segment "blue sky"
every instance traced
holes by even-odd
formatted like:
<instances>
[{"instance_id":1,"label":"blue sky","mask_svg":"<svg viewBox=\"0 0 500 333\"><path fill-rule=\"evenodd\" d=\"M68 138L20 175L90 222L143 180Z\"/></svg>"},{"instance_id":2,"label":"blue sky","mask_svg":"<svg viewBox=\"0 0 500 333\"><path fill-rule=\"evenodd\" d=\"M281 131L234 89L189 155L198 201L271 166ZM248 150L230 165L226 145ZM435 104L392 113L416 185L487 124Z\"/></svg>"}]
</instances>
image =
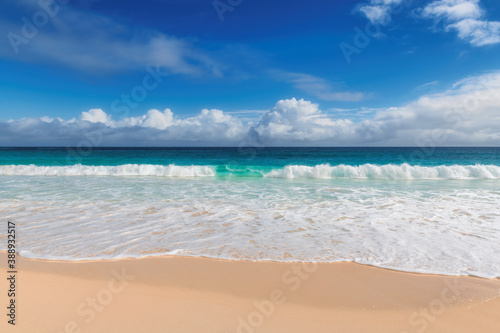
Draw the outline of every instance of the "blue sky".
<instances>
[{"instance_id":1,"label":"blue sky","mask_svg":"<svg viewBox=\"0 0 500 333\"><path fill-rule=\"evenodd\" d=\"M82 139L82 129L109 131L102 144L119 145L117 138L131 130L144 145L195 144L236 144L252 136L271 145L395 145L405 135L405 145L416 145L418 137L430 130L453 131L443 145L465 144L498 145L498 131L488 127L500 112L494 99L500 60L500 2L492 0L429 0L299 1L273 2L257 0L147 0L143 1L23 0L0 3L0 111L1 145L34 144L45 138L42 144L73 144ZM489 92L486 98L479 98L480 117L468 118L458 127L450 123L443 125L442 116L429 124L410 129L404 124L393 127L395 111L424 122L428 111L419 111L427 97L440 104L441 115L454 108L449 96L463 100L471 90ZM155 133L135 133L145 127ZM441 104L443 99L452 104Z\"/></svg>"}]
</instances>

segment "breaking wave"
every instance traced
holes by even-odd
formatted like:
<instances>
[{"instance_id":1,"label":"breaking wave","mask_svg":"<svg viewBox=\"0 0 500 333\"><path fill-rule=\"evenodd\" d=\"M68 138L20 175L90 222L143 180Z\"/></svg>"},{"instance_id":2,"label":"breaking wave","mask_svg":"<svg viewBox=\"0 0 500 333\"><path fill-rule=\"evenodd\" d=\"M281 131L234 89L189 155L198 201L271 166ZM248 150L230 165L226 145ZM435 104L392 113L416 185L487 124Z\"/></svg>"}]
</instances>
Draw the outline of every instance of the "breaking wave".
<instances>
[{"instance_id":1,"label":"breaking wave","mask_svg":"<svg viewBox=\"0 0 500 333\"><path fill-rule=\"evenodd\" d=\"M114 166L90 166L78 164L69 166L47 166L25 165L12 165L0 166L0 175L15 175L38 176L150 176L179 178L190 177L210 177L216 175L215 168L210 166L183 166L169 165L129 164Z\"/></svg>"},{"instance_id":2,"label":"breaking wave","mask_svg":"<svg viewBox=\"0 0 500 333\"><path fill-rule=\"evenodd\" d=\"M366 164L358 166L344 165L340 165L332 166L328 164L312 166L293 165L287 166L282 169L273 170L265 175L266 177L285 178L315 178L319 179L338 178L379 179L500 179L500 167L493 165L461 165L443 166L445 165L431 167L425 166L413 166L406 164L397 165L393 164L382 165Z\"/></svg>"},{"instance_id":3,"label":"breaking wave","mask_svg":"<svg viewBox=\"0 0 500 333\"><path fill-rule=\"evenodd\" d=\"M384 165L366 164L357 166L349 165L335 165L323 164L314 166L296 165L290 165L280 168L252 166L221 166L199 165L183 166L173 165L129 164L114 166L91 166L78 164L67 166L8 165L0 166L0 175L47 176L146 176L180 178L227 176L236 177L257 177L295 179L405 179L500 179L500 166L492 165L468 165L412 166L408 164L388 164Z\"/></svg>"}]
</instances>

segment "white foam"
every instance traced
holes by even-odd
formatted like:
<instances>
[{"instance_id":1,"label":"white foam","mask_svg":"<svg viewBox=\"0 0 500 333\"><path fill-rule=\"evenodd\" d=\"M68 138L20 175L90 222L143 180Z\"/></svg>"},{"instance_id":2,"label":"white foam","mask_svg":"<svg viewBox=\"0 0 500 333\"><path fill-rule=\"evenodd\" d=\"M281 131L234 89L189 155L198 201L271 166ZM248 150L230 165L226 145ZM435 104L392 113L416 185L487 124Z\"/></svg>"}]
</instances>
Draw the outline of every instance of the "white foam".
<instances>
[{"instance_id":1,"label":"white foam","mask_svg":"<svg viewBox=\"0 0 500 333\"><path fill-rule=\"evenodd\" d=\"M473 182L459 180L406 182L375 180L369 182L348 180L322 181L297 180L290 182L272 178L228 179L207 182L197 178L178 179L143 177L82 177L10 176L0 178L0 215L16 223L20 237L18 247L22 255L45 259L75 260L138 257L167 254L180 255L193 255L231 259L291 261L318 261L322 262L349 261L405 271L454 275L473 275L485 277L500 277L500 194L496 180L477 180ZM5 248L5 242L0 242L0 250Z\"/></svg>"},{"instance_id":2,"label":"white foam","mask_svg":"<svg viewBox=\"0 0 500 333\"><path fill-rule=\"evenodd\" d=\"M47 166L25 165L6 165L0 166L0 175L15 175L38 176L147 176L170 177L184 178L185 177L211 177L216 175L215 168L211 166L178 166L173 164L165 166L161 165L139 164L129 164L114 166L90 166L78 164L69 166Z\"/></svg>"},{"instance_id":3,"label":"white foam","mask_svg":"<svg viewBox=\"0 0 500 333\"><path fill-rule=\"evenodd\" d=\"M239 176L250 176L261 175L268 178L309 179L405 179L411 180L424 179L444 179L500 179L500 167L493 165L455 165L447 166L443 165L431 167L427 166L418 166L389 164L383 165L365 164L357 166L320 164L315 166L291 165L269 171L259 171L259 167L246 167L241 169L226 167L227 171L234 172ZM51 176L147 176L181 178L194 177L213 177L217 175L216 167L208 165L179 166L173 164L167 165L129 164L114 166L91 166L78 164L67 166L6 165L0 166L0 175Z\"/></svg>"},{"instance_id":4,"label":"white foam","mask_svg":"<svg viewBox=\"0 0 500 333\"><path fill-rule=\"evenodd\" d=\"M500 179L500 167L493 165L460 165L444 166L444 165L432 167L424 166L412 166L408 164L397 165L393 164L382 165L366 164L358 166L344 165L340 165L332 166L328 164L315 165L317 166L290 165L280 169L273 170L263 176L265 177L280 178L311 178L322 179L345 178L370 179Z\"/></svg>"}]
</instances>

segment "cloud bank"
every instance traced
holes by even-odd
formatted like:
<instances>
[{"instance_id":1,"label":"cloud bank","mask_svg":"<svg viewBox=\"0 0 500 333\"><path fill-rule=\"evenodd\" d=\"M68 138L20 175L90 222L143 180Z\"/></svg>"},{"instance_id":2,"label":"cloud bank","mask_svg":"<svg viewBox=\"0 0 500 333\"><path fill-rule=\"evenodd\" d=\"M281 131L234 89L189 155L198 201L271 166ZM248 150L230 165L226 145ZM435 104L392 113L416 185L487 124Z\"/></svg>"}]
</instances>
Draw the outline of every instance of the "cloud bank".
<instances>
[{"instance_id":1,"label":"cloud bank","mask_svg":"<svg viewBox=\"0 0 500 333\"><path fill-rule=\"evenodd\" d=\"M250 145L267 146L500 146L500 71L467 78L456 83L447 90L437 94L425 95L405 105L377 110L371 118L357 121L347 118L342 119L320 110L319 105L305 100L292 98L278 101L275 106L263 113L257 121L244 121L234 114L230 114L214 109L205 109L195 116L182 119L168 109L162 111L154 109L141 116L116 120L102 109L93 109L81 113L80 117L67 120L56 118L26 118L0 122L0 145L5 146L78 146L89 142L96 146L246 146Z\"/></svg>"}]
</instances>

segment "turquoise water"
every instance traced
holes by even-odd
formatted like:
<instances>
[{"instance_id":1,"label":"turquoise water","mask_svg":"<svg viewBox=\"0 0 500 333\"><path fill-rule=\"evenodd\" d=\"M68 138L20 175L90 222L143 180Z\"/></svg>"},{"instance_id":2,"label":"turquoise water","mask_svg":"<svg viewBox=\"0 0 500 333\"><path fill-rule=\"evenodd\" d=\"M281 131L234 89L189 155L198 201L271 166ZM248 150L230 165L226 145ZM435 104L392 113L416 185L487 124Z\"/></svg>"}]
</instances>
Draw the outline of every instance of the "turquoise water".
<instances>
[{"instance_id":1,"label":"turquoise water","mask_svg":"<svg viewBox=\"0 0 500 333\"><path fill-rule=\"evenodd\" d=\"M0 148L0 165L18 164L27 165L31 164L43 166L59 166L76 164L113 166L127 164L142 164L165 165L173 164L182 166L195 165L211 165L220 167L233 165L246 166L260 166L266 168L277 168L289 165L301 165L312 166L324 164L337 165L341 164L350 165L375 164L377 165L409 163L411 165L432 166L447 165L472 165L479 164L500 166L500 148L277 148L244 147L240 148L90 148Z\"/></svg>"},{"instance_id":2,"label":"turquoise water","mask_svg":"<svg viewBox=\"0 0 500 333\"><path fill-rule=\"evenodd\" d=\"M426 150L419 148L248 148L95 148L84 150L60 148L1 148L0 153L0 211L3 217L16 222L20 233L19 252L26 257L70 260L103 259L157 255L189 255L231 259L291 261L350 261L405 271L459 275L464 274L500 278L500 148L442 148ZM0 235L0 250L5 248L4 235Z\"/></svg>"}]
</instances>

